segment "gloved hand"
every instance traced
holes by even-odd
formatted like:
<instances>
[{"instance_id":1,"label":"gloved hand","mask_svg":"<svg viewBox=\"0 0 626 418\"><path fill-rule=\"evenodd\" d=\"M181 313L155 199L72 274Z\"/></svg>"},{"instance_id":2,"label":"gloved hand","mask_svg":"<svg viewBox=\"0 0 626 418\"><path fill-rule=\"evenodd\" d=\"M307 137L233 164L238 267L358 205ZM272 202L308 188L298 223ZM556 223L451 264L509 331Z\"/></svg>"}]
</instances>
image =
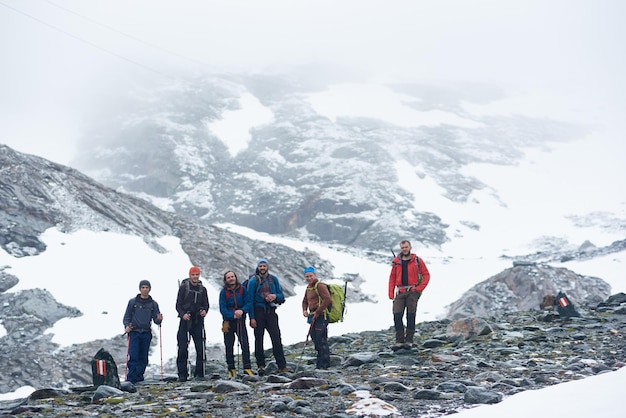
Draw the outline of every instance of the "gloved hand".
<instances>
[{"instance_id":1,"label":"gloved hand","mask_svg":"<svg viewBox=\"0 0 626 418\"><path fill-rule=\"evenodd\" d=\"M230 326L230 325L229 321L223 321L222 328L222 332L225 334L229 332Z\"/></svg>"}]
</instances>

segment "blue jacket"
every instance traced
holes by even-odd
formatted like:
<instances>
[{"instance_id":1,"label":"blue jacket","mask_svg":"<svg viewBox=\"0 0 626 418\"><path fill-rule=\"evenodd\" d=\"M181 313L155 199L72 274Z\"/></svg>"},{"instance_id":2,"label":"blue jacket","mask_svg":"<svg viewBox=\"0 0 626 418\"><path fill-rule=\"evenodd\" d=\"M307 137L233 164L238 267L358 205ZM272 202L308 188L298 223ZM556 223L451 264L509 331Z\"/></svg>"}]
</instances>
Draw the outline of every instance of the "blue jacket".
<instances>
[{"instance_id":1,"label":"blue jacket","mask_svg":"<svg viewBox=\"0 0 626 418\"><path fill-rule=\"evenodd\" d=\"M255 275L250 278L247 285L246 300L246 305L251 306L250 315L250 319L255 319L254 309L251 307L257 307L265 309L273 309L277 306L285 302L285 299L278 278L273 275L269 274L264 278L258 275ZM272 304L266 302L265 299L266 294L276 294L276 300Z\"/></svg>"},{"instance_id":2,"label":"blue jacket","mask_svg":"<svg viewBox=\"0 0 626 418\"><path fill-rule=\"evenodd\" d=\"M240 309L244 311L244 316L241 318L245 318L245 314L251 311L251 305L248 303L246 295L247 291L240 283L237 288L231 291L231 290L225 287L221 291L219 297L219 303L220 311L224 320L234 320L234 312L236 309Z\"/></svg>"},{"instance_id":3,"label":"blue jacket","mask_svg":"<svg viewBox=\"0 0 626 418\"><path fill-rule=\"evenodd\" d=\"M145 299L141 298L140 293L136 297L129 300L123 319L123 324L125 328L130 324L132 324L133 331L142 332L150 332L151 320L158 325L162 322L157 319L157 316L160 312L159 307L157 302L153 300L151 296Z\"/></svg>"}]
</instances>

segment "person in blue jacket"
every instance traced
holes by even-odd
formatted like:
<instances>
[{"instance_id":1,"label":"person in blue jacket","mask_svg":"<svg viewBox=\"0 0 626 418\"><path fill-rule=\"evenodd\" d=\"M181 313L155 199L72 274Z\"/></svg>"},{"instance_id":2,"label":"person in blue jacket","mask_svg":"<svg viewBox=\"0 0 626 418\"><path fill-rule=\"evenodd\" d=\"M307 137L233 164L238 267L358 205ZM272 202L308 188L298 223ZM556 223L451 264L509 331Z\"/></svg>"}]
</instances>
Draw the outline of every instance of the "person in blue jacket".
<instances>
[{"instance_id":1,"label":"person in blue jacket","mask_svg":"<svg viewBox=\"0 0 626 418\"><path fill-rule=\"evenodd\" d=\"M248 280L247 304L251 306L250 315L250 326L254 329L255 343L255 355L259 376L265 375L265 369L266 365L263 344L264 334L267 329L271 339L273 354L277 364L279 373L284 373L289 371L287 367L276 310L279 305L285 302L283 292L277 277L268 273L269 267L267 259L260 259L257 264L256 273Z\"/></svg>"},{"instance_id":2,"label":"person in blue jacket","mask_svg":"<svg viewBox=\"0 0 626 418\"><path fill-rule=\"evenodd\" d=\"M228 370L228 377L232 378L236 377L237 373L234 360L234 350L235 336L237 337L242 351L244 374L249 375L254 375L251 369L250 350L247 328L245 322L247 312L252 308L246 304L246 289L240 284L236 275L233 271L227 271L223 277L224 286L219 295L219 305L223 320L222 331L224 334L224 340L226 359Z\"/></svg>"},{"instance_id":3,"label":"person in blue jacket","mask_svg":"<svg viewBox=\"0 0 626 418\"><path fill-rule=\"evenodd\" d=\"M123 319L123 324L129 339L128 350L128 368L126 380L134 384L144 380L144 375L148 362L148 356L150 345L152 338L151 321L158 325L162 324L163 316L159 309L158 303L149 295L152 286L148 280L141 280L139 284L140 293L135 297L129 300Z\"/></svg>"}]
</instances>

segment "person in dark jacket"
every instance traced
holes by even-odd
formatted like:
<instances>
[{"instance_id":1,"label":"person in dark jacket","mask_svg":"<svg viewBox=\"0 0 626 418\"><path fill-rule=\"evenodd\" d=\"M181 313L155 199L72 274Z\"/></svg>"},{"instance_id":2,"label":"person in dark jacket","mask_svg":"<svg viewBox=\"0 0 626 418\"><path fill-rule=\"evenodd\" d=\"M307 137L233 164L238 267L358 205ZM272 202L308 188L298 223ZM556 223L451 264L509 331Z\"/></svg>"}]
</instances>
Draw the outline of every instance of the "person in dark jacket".
<instances>
[{"instance_id":1,"label":"person in dark jacket","mask_svg":"<svg viewBox=\"0 0 626 418\"><path fill-rule=\"evenodd\" d=\"M264 376L266 365L263 344L266 329L271 337L273 354L277 364L279 373L283 373L288 371L283 347L276 309L280 304L284 303L285 299L278 278L268 272L269 268L267 260L262 259L258 261L255 275L250 278L247 287L248 291L246 295L248 305L252 306L250 312L250 326L254 329L255 343L255 356L259 375Z\"/></svg>"},{"instance_id":2,"label":"person in dark jacket","mask_svg":"<svg viewBox=\"0 0 626 418\"><path fill-rule=\"evenodd\" d=\"M246 289L240 284L236 275L233 271L228 271L223 275L224 286L219 295L219 305L223 320L222 330L224 334L224 340L226 359L228 370L228 377L232 378L236 377L237 373L234 360L234 352L235 336L237 337L242 351L244 374L249 375L254 375L251 369L250 350L247 328L245 323L246 315L250 310L250 305L246 305Z\"/></svg>"},{"instance_id":3,"label":"person in dark jacket","mask_svg":"<svg viewBox=\"0 0 626 418\"><path fill-rule=\"evenodd\" d=\"M176 303L176 309L180 318L179 328L177 335L178 351L177 360L178 380L182 382L188 380L189 374L187 363L189 353L188 348L191 338L193 338L196 354L196 360L194 373L194 377L199 378L204 378L205 342L205 338L204 319L209 309L209 303L207 290L199 279L201 271L198 267L194 266L189 269L189 278L184 279L179 287Z\"/></svg>"},{"instance_id":4,"label":"person in dark jacket","mask_svg":"<svg viewBox=\"0 0 626 418\"><path fill-rule=\"evenodd\" d=\"M148 357L150 345L152 337L151 325L151 321L158 325L162 324L163 316L159 309L158 303L152 299L149 293L151 289L151 283L147 280L142 280L139 284L140 293L136 297L129 300L123 319L123 324L129 339L128 348L128 367L126 380L134 384L144 380L144 375L148 362Z\"/></svg>"},{"instance_id":5,"label":"person in dark jacket","mask_svg":"<svg viewBox=\"0 0 626 418\"><path fill-rule=\"evenodd\" d=\"M407 240L402 240L400 244L401 253L393 259L391 272L389 277L388 292L389 299L393 299L393 313L395 333L395 344L394 349L409 348L413 347L413 340L415 332L417 303L430 280L430 274L424 261L415 254L411 253L411 243ZM405 309L407 318L406 331L403 322L403 318Z\"/></svg>"},{"instance_id":6,"label":"person in dark jacket","mask_svg":"<svg viewBox=\"0 0 626 418\"><path fill-rule=\"evenodd\" d=\"M307 282L307 286L302 303L303 315L307 317L310 324L309 333L314 343L317 354L316 368L320 369L327 369L330 365L330 351L328 343L328 319L324 311L331 305L332 301L328 287L317 279L314 267L310 266L304 269L304 277Z\"/></svg>"}]
</instances>

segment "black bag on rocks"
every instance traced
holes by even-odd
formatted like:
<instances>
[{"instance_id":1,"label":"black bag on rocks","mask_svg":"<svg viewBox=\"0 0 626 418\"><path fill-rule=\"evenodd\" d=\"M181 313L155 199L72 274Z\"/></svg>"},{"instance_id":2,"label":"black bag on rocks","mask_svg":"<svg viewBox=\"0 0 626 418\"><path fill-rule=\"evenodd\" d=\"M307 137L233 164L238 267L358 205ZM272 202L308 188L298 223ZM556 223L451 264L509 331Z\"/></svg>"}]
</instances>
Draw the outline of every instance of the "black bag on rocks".
<instances>
[{"instance_id":1,"label":"black bag on rocks","mask_svg":"<svg viewBox=\"0 0 626 418\"><path fill-rule=\"evenodd\" d=\"M93 380L93 386L98 387L101 385L105 385L120 389L121 386L116 364L111 354L102 347L96 354L91 361Z\"/></svg>"},{"instance_id":2,"label":"black bag on rocks","mask_svg":"<svg viewBox=\"0 0 626 418\"><path fill-rule=\"evenodd\" d=\"M563 318L580 317L580 314L579 314L570 300L566 295L566 294L561 291L560 290L556 297L555 302L559 316Z\"/></svg>"}]
</instances>

